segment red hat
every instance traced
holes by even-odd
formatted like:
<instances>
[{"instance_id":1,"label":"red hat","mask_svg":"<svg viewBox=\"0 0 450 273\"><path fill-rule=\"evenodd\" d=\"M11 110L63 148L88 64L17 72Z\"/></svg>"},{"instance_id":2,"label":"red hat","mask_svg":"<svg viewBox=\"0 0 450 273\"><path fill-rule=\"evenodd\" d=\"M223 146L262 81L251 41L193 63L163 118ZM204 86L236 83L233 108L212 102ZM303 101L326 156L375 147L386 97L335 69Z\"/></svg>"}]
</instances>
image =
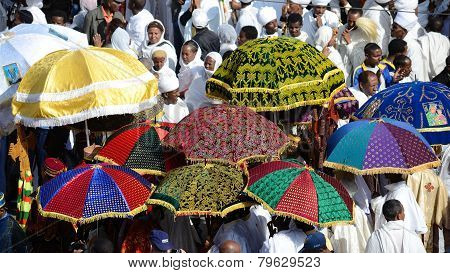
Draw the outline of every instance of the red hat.
<instances>
[{"instance_id":1,"label":"red hat","mask_svg":"<svg viewBox=\"0 0 450 273\"><path fill-rule=\"evenodd\" d=\"M46 158L44 162L44 170L45 174L51 177L54 177L66 171L67 169L63 162L60 160L56 158Z\"/></svg>"}]
</instances>

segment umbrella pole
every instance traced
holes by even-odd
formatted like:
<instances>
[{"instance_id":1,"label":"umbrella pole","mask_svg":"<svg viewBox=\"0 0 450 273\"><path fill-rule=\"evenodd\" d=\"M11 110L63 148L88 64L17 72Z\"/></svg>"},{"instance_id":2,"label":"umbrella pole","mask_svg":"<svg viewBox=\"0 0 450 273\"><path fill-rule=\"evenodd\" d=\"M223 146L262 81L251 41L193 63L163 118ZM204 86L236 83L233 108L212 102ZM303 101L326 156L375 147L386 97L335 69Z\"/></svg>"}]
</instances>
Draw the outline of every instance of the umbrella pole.
<instances>
[{"instance_id":1,"label":"umbrella pole","mask_svg":"<svg viewBox=\"0 0 450 273\"><path fill-rule=\"evenodd\" d=\"M90 145L89 132L87 120L85 120L85 130L87 145L88 148Z\"/></svg>"}]
</instances>

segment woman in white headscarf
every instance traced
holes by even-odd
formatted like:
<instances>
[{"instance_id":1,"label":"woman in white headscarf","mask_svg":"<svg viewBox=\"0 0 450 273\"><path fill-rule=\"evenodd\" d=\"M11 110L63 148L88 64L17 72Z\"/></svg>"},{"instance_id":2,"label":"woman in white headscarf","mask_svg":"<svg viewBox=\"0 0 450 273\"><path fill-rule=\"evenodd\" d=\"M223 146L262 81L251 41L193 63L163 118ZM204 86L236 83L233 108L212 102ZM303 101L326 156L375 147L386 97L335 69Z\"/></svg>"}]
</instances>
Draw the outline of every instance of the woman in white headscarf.
<instances>
[{"instance_id":1,"label":"woman in white headscarf","mask_svg":"<svg viewBox=\"0 0 450 273\"><path fill-rule=\"evenodd\" d=\"M224 59L233 51L237 48L236 43L237 38L237 34L235 30L235 28L228 24L224 24L219 27L218 34L220 42L220 52L219 52L223 58ZM228 54L224 56L225 52L226 53Z\"/></svg>"},{"instance_id":2,"label":"woman in white headscarf","mask_svg":"<svg viewBox=\"0 0 450 273\"><path fill-rule=\"evenodd\" d=\"M315 42L316 48L320 51L334 63L336 67L342 70L346 79L348 76L341 56L338 51L334 47L336 43L337 32L332 29L331 27L327 26L321 26L317 31L315 37Z\"/></svg>"},{"instance_id":3,"label":"woman in white headscarf","mask_svg":"<svg viewBox=\"0 0 450 273\"><path fill-rule=\"evenodd\" d=\"M194 76L191 84L188 90L185 95L185 101L190 111L191 112L199 108L210 106L219 103L206 97L206 82L214 73L218 69L222 62L222 58L220 54L216 52L211 52L205 56L204 67L196 67L191 70Z\"/></svg>"},{"instance_id":4,"label":"woman in white headscarf","mask_svg":"<svg viewBox=\"0 0 450 273\"><path fill-rule=\"evenodd\" d=\"M164 39L165 28L162 23L158 20L154 20L146 27L147 31L147 35L145 35L144 41L139 49L140 57L147 58L151 58L152 50L156 47L160 47L164 49L168 55L168 59L167 59L169 67L174 71L176 67L177 57L175 49L171 42Z\"/></svg>"},{"instance_id":5,"label":"woman in white headscarf","mask_svg":"<svg viewBox=\"0 0 450 273\"><path fill-rule=\"evenodd\" d=\"M158 80L158 85L159 91L164 101L163 113L162 116L157 118L159 122L173 123L177 123L190 113L189 112L188 108L183 100L178 97L180 96L179 89L179 82L176 76L168 75L163 75Z\"/></svg>"},{"instance_id":6,"label":"woman in white headscarf","mask_svg":"<svg viewBox=\"0 0 450 273\"><path fill-rule=\"evenodd\" d=\"M202 52L200 47L197 42L193 40L189 40L184 43L182 47L179 62L180 68L179 72L178 77L180 81L180 93L184 94L188 89L193 79L193 75L190 70L195 67L203 67L204 63L201 59Z\"/></svg>"},{"instance_id":7,"label":"woman in white headscarf","mask_svg":"<svg viewBox=\"0 0 450 273\"><path fill-rule=\"evenodd\" d=\"M26 0L27 7L23 8L24 10L28 10L33 16L33 24L47 24L46 16L45 15L42 11L41 9L43 6L43 1L41 0Z\"/></svg>"},{"instance_id":8,"label":"woman in white headscarf","mask_svg":"<svg viewBox=\"0 0 450 273\"><path fill-rule=\"evenodd\" d=\"M121 28L117 28L114 32L111 39L111 45L113 49L115 49L123 51L129 54L135 58L137 59L138 58L137 54L134 50L130 48L131 42L131 40L129 34L125 30Z\"/></svg>"}]
</instances>

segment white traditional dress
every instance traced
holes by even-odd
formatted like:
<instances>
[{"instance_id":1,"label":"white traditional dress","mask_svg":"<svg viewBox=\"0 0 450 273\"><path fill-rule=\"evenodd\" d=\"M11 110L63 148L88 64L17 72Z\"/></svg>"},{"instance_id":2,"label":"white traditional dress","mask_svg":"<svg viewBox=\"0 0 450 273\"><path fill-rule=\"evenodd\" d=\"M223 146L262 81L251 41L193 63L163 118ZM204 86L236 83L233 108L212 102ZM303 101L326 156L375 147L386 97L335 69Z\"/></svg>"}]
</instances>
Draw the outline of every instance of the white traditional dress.
<instances>
[{"instance_id":1,"label":"white traditional dress","mask_svg":"<svg viewBox=\"0 0 450 273\"><path fill-rule=\"evenodd\" d=\"M316 18L314 16L314 12L315 11L311 10L304 15L303 20L303 24L302 31L306 32L307 33L309 37L315 37L315 35L318 29ZM339 20L336 14L330 11L326 10L324 14L322 16L322 20L323 26L328 26L332 28L335 28L339 26Z\"/></svg>"},{"instance_id":2,"label":"white traditional dress","mask_svg":"<svg viewBox=\"0 0 450 273\"><path fill-rule=\"evenodd\" d=\"M368 0L363 7L364 13L363 11L363 16L368 18L372 20L377 24L378 34L379 34L378 38L377 43L382 49L383 54L387 56L388 50L388 45L390 41L391 37L391 29L393 21L391 14L387 6L383 7L376 3L375 0Z\"/></svg>"},{"instance_id":3,"label":"white traditional dress","mask_svg":"<svg viewBox=\"0 0 450 273\"><path fill-rule=\"evenodd\" d=\"M135 15L133 15L129 18L126 30L129 34L131 39L133 42L135 46L135 48L139 48L145 39L147 35L147 31L146 27L149 23L153 21L154 19L153 15L147 10L145 8Z\"/></svg>"}]
</instances>

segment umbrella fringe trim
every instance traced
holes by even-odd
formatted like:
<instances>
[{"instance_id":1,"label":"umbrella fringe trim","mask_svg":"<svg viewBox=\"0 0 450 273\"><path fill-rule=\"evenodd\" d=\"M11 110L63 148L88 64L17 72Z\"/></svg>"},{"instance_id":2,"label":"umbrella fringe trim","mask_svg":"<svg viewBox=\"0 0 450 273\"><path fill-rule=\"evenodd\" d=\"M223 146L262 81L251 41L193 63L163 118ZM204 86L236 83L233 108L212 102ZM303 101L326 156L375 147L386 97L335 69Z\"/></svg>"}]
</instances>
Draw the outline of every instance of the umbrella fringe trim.
<instances>
[{"instance_id":1,"label":"umbrella fringe trim","mask_svg":"<svg viewBox=\"0 0 450 273\"><path fill-rule=\"evenodd\" d=\"M43 118L35 118L23 116L20 114L16 114L14 118L15 123L20 123L27 127L34 127L63 126L80 122L84 121L88 119L102 117L104 116L115 115L134 114L151 108L158 105L158 95L142 102L136 104L116 105L112 105L100 107L94 109L90 109L77 113L69 115L59 117Z\"/></svg>"},{"instance_id":2,"label":"umbrella fringe trim","mask_svg":"<svg viewBox=\"0 0 450 273\"><path fill-rule=\"evenodd\" d=\"M290 218L305 223L309 225L312 225L320 227L327 227L339 224L354 224L354 201L353 203L353 207L352 220L347 220L335 221L324 223L315 222L303 217L290 213L277 211L272 208L263 200L262 199L251 192L246 188L244 190L248 195L250 197L257 201L259 203L272 214L273 214Z\"/></svg>"},{"instance_id":3,"label":"umbrella fringe trim","mask_svg":"<svg viewBox=\"0 0 450 273\"><path fill-rule=\"evenodd\" d=\"M450 131L450 127L442 127L438 128L416 128L417 131L421 133L436 132L445 132ZM361 119L357 117L352 114L350 117L350 120L358 121L359 120L364 120L368 118L363 118ZM373 119L375 118L370 118Z\"/></svg>"},{"instance_id":4,"label":"umbrella fringe trim","mask_svg":"<svg viewBox=\"0 0 450 273\"><path fill-rule=\"evenodd\" d=\"M189 211L178 211L169 203L161 200L153 199L149 199L146 203L149 205L158 205L163 207L169 210L175 216L219 216L223 218L224 217L229 213L238 209L244 208L247 207L247 203L251 204L249 203L251 202L246 202L242 204L236 204L224 209L220 212L206 211L199 211L195 210Z\"/></svg>"},{"instance_id":5,"label":"umbrella fringe trim","mask_svg":"<svg viewBox=\"0 0 450 273\"><path fill-rule=\"evenodd\" d=\"M165 176L166 174L166 172L155 170L147 169L133 168L129 168L141 175L148 175ZM118 166L122 166L126 167L125 165L121 165L114 161L114 160L104 156L98 155L97 154L94 158L94 159L110 164Z\"/></svg>"},{"instance_id":6,"label":"umbrella fringe trim","mask_svg":"<svg viewBox=\"0 0 450 273\"><path fill-rule=\"evenodd\" d=\"M358 175L370 175L390 173L401 174L411 174L433 168L439 167L441 164L440 160L430 162L416 166L412 168L406 169L389 167L377 168L362 170L339 163L332 162L326 161L322 164L325 166L333 169L345 171Z\"/></svg>"}]
</instances>

